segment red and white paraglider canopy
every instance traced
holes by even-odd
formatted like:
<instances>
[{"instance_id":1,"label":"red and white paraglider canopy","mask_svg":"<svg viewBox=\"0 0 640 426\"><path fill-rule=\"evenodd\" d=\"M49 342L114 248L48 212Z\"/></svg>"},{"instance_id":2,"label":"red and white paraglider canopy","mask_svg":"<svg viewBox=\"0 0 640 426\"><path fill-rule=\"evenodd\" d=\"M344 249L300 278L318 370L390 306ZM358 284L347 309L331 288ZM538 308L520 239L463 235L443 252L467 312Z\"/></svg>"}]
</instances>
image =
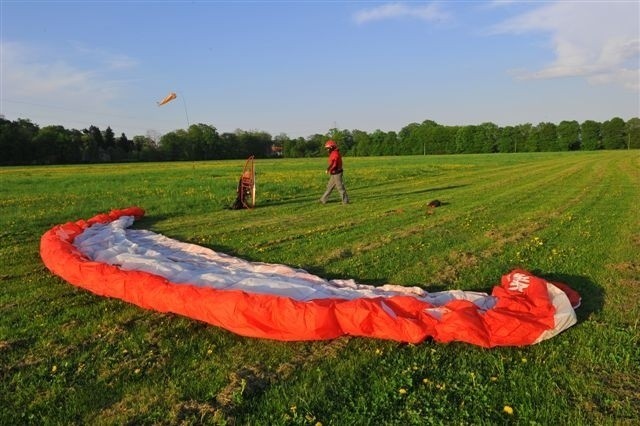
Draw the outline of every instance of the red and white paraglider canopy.
<instances>
[{"instance_id":1,"label":"red and white paraglider canopy","mask_svg":"<svg viewBox=\"0 0 640 426\"><path fill-rule=\"evenodd\" d=\"M148 309L179 314L222 327L240 335L289 341L329 339L344 335L362 336L416 343L431 338L440 342L461 341L485 347L533 344L556 335L577 322L574 309L580 302L579 295L564 285L550 282L519 269L504 275L491 294L457 290L429 293L420 288L389 285L378 287L359 284L352 280L326 280L302 270L282 265L247 261L192 244L184 243L147 230L133 230L128 227L145 213L141 208L132 207L57 226L42 235L40 253L47 268L70 283L102 296L114 297Z\"/></svg>"}]
</instances>

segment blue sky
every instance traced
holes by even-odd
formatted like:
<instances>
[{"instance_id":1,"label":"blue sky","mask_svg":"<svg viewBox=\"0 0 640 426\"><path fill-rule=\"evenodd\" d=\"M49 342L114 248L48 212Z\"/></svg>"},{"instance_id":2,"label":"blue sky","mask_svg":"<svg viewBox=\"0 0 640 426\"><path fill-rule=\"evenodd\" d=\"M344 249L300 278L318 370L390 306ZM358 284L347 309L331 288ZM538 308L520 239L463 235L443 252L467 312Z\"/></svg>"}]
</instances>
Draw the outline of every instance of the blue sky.
<instances>
[{"instance_id":1,"label":"blue sky","mask_svg":"<svg viewBox=\"0 0 640 426\"><path fill-rule=\"evenodd\" d=\"M11 120L27 118L41 126L56 124L78 129L94 125L128 135L163 134L198 122L213 125L220 131L258 130L295 137L326 133L330 128L397 131L408 124L429 119L444 125L478 124L489 121L500 125L594 119L601 122L617 116L626 120L640 115L640 10L639 1L447 1L443 2L285 1L0 1L0 114ZM155 103L174 91L179 98L160 108Z\"/></svg>"}]
</instances>

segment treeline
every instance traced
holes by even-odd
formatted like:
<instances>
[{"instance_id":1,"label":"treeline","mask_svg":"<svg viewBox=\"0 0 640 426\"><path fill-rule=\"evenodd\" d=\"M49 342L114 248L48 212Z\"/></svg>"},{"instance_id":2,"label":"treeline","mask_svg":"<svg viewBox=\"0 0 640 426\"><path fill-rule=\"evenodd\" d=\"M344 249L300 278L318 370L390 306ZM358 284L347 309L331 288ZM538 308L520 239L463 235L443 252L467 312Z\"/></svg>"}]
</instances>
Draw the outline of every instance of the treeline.
<instances>
[{"instance_id":1,"label":"treeline","mask_svg":"<svg viewBox=\"0 0 640 426\"><path fill-rule=\"evenodd\" d=\"M576 121L563 121L559 124L545 123L500 127L492 123L462 126L445 126L429 120L419 123L409 124L397 133L377 130L372 133L356 130L351 131L345 130L331 129L327 135L285 141L283 153L285 157L315 156L322 152L322 145L327 136L337 141L343 154L357 156L361 156L476 153L498 153L619 149L640 148L640 118L632 118L626 122L619 117L602 123L589 120L581 124Z\"/></svg>"},{"instance_id":2,"label":"treeline","mask_svg":"<svg viewBox=\"0 0 640 426\"><path fill-rule=\"evenodd\" d=\"M85 130L67 129L61 126L47 126L41 128L28 120L22 119L11 121L0 119L0 165L54 164L95 163L115 162L203 160L245 158L251 155L261 158L272 155L273 141L271 135L265 132L254 131L248 132L238 130L234 133L219 134L214 126L202 124L193 124L186 130L181 129L159 136L151 134L129 138L123 133L117 138L110 127L103 131L94 125Z\"/></svg>"},{"instance_id":3,"label":"treeline","mask_svg":"<svg viewBox=\"0 0 640 426\"><path fill-rule=\"evenodd\" d=\"M159 136L150 134L128 138L123 132L118 138L111 128L101 130L95 125L83 130L67 129L61 126L40 127L26 119L10 121L0 117L0 165L57 164L139 161L188 161L243 158L253 155L258 158L275 157L310 157L324 155L323 145L329 137L337 141L343 154L353 156L418 155L469 153L496 153L622 149L640 149L640 118L633 118L626 121L617 117L602 123L590 120L580 123L576 121L563 121L558 124L545 123L500 127L492 123L461 126L445 126L429 120L419 123L411 123L398 132L348 130L330 129L327 133L292 139L283 133L273 138L268 132L238 130L233 133L219 133L214 126L203 124L197 124Z\"/></svg>"}]
</instances>

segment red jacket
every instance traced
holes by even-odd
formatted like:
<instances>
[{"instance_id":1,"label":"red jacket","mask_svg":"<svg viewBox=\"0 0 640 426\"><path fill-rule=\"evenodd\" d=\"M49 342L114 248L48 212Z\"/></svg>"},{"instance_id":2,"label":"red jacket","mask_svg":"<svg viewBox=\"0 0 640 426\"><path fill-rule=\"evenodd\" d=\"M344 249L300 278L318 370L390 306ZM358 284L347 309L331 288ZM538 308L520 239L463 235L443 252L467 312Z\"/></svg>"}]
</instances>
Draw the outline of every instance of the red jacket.
<instances>
[{"instance_id":1,"label":"red jacket","mask_svg":"<svg viewBox=\"0 0 640 426\"><path fill-rule=\"evenodd\" d=\"M328 173L333 174L337 174L342 172L342 159L338 149L333 149L329 154L328 161L329 165L327 169Z\"/></svg>"}]
</instances>

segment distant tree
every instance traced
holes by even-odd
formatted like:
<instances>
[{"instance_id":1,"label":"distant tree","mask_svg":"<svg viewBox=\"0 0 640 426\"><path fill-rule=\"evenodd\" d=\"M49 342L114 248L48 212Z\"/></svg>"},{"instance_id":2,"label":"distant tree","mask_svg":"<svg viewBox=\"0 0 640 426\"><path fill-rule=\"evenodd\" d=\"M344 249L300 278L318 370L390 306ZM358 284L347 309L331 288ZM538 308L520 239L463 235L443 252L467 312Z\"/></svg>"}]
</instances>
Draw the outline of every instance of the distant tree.
<instances>
[{"instance_id":1,"label":"distant tree","mask_svg":"<svg viewBox=\"0 0 640 426\"><path fill-rule=\"evenodd\" d=\"M350 153L355 156L368 156L371 142L369 134L367 132L359 130L355 130L352 132L353 142L353 146Z\"/></svg>"},{"instance_id":2,"label":"distant tree","mask_svg":"<svg viewBox=\"0 0 640 426\"><path fill-rule=\"evenodd\" d=\"M271 147L273 143L272 137L269 133L262 131L247 131L237 130L236 133L238 143L242 150L240 154L243 158L253 155L257 158L264 158L269 156L271 152Z\"/></svg>"},{"instance_id":3,"label":"distant tree","mask_svg":"<svg viewBox=\"0 0 640 426\"><path fill-rule=\"evenodd\" d=\"M532 127L527 138L524 142L522 148L518 151L531 152L557 151L558 149L556 125L552 123L542 122L537 125Z\"/></svg>"},{"instance_id":4,"label":"distant tree","mask_svg":"<svg viewBox=\"0 0 640 426\"><path fill-rule=\"evenodd\" d=\"M33 156L34 152L33 145L33 139L39 130L38 126L25 119L19 119L16 121L11 121L4 119L0 119L0 164L7 165L29 164L33 162Z\"/></svg>"},{"instance_id":5,"label":"distant tree","mask_svg":"<svg viewBox=\"0 0 640 426\"><path fill-rule=\"evenodd\" d=\"M103 136L103 141L104 145L102 148L109 152L115 147L115 136L113 131L110 126L104 131Z\"/></svg>"},{"instance_id":6,"label":"distant tree","mask_svg":"<svg viewBox=\"0 0 640 426\"><path fill-rule=\"evenodd\" d=\"M158 148L160 145L161 134L154 130L147 130L146 135L145 133L146 138L152 141Z\"/></svg>"},{"instance_id":7,"label":"distant tree","mask_svg":"<svg viewBox=\"0 0 640 426\"><path fill-rule=\"evenodd\" d=\"M438 153L440 149L439 145L439 141L436 136L436 133L439 126L434 120L424 120L415 131L415 134L421 154L434 154Z\"/></svg>"},{"instance_id":8,"label":"distant tree","mask_svg":"<svg viewBox=\"0 0 640 426\"><path fill-rule=\"evenodd\" d=\"M626 148L627 144L626 137L626 123L620 117L616 117L603 123L601 129L602 142L603 148L609 150Z\"/></svg>"},{"instance_id":9,"label":"distant tree","mask_svg":"<svg viewBox=\"0 0 640 426\"><path fill-rule=\"evenodd\" d=\"M474 152L487 153L493 153L497 152L497 141L499 133L498 126L491 122L487 122L480 125L476 132L475 139L475 144L479 150Z\"/></svg>"},{"instance_id":10,"label":"distant tree","mask_svg":"<svg viewBox=\"0 0 640 426\"><path fill-rule=\"evenodd\" d=\"M92 125L87 129L85 131L86 138L85 147L86 147L85 152L89 156L88 161L93 162L104 161L108 160L107 155L105 148L104 138L102 135L102 133L98 127Z\"/></svg>"},{"instance_id":11,"label":"distant tree","mask_svg":"<svg viewBox=\"0 0 640 426\"><path fill-rule=\"evenodd\" d=\"M510 153L515 152L515 144L516 140L517 130L514 126L507 126L500 129L496 143L497 148L498 152L503 153Z\"/></svg>"},{"instance_id":12,"label":"distant tree","mask_svg":"<svg viewBox=\"0 0 640 426\"><path fill-rule=\"evenodd\" d=\"M242 158L244 152L244 148L239 146L238 137L236 133L225 132L220 135L220 143L222 147L223 152L229 157L226 158Z\"/></svg>"},{"instance_id":13,"label":"distant tree","mask_svg":"<svg viewBox=\"0 0 640 426\"><path fill-rule=\"evenodd\" d=\"M453 138L455 138L455 134L451 134L446 126L443 126L431 120L426 120L415 129L415 135L422 154L445 154L449 149L453 149Z\"/></svg>"},{"instance_id":14,"label":"distant tree","mask_svg":"<svg viewBox=\"0 0 640 426\"><path fill-rule=\"evenodd\" d=\"M79 130L75 129L71 129L69 132L74 152L73 158L74 157L73 163L78 163L83 161L84 150L84 134Z\"/></svg>"},{"instance_id":15,"label":"distant tree","mask_svg":"<svg viewBox=\"0 0 640 426\"><path fill-rule=\"evenodd\" d=\"M184 140L186 159L194 161L199 160L219 159L232 158L231 154L222 143L215 127L210 125L200 123L191 125L189 127Z\"/></svg>"},{"instance_id":16,"label":"distant tree","mask_svg":"<svg viewBox=\"0 0 640 426\"><path fill-rule=\"evenodd\" d=\"M386 133L379 129L377 129L369 135L369 144L368 155L373 156L378 156L382 155L383 147L386 137Z\"/></svg>"},{"instance_id":17,"label":"distant tree","mask_svg":"<svg viewBox=\"0 0 640 426\"><path fill-rule=\"evenodd\" d=\"M455 139L460 126L441 126L439 138L440 138L444 141L443 152L441 153L448 154L454 154L456 151L456 146Z\"/></svg>"},{"instance_id":18,"label":"distant tree","mask_svg":"<svg viewBox=\"0 0 640 426\"><path fill-rule=\"evenodd\" d=\"M324 145L327 139L325 135L318 134L314 134L306 138L304 146L304 157L316 157L321 156L324 152Z\"/></svg>"},{"instance_id":19,"label":"distant tree","mask_svg":"<svg viewBox=\"0 0 640 426\"><path fill-rule=\"evenodd\" d=\"M283 148L283 153L284 157L289 158L297 158L304 157L304 151L306 142L304 138L300 137L292 140L285 141Z\"/></svg>"},{"instance_id":20,"label":"distant tree","mask_svg":"<svg viewBox=\"0 0 640 426\"><path fill-rule=\"evenodd\" d=\"M627 149L636 149L640 148L640 118L636 117L628 120L626 124L627 140Z\"/></svg>"},{"instance_id":21,"label":"distant tree","mask_svg":"<svg viewBox=\"0 0 640 426\"><path fill-rule=\"evenodd\" d=\"M133 152L133 142L128 139L124 133L122 133L120 137L116 140L116 147L120 150L126 154L129 154L132 150Z\"/></svg>"},{"instance_id":22,"label":"distant tree","mask_svg":"<svg viewBox=\"0 0 640 426\"><path fill-rule=\"evenodd\" d=\"M519 152L522 150L521 147L525 146L530 134L532 133L533 126L530 122L525 124L520 124L515 126L516 130L515 138L514 143L515 143L514 148L514 152Z\"/></svg>"},{"instance_id":23,"label":"distant tree","mask_svg":"<svg viewBox=\"0 0 640 426\"><path fill-rule=\"evenodd\" d=\"M83 156L82 160L86 162L96 162L101 161L100 151L103 144L102 134L99 129L95 126L90 126L89 128L83 130L82 144L83 150Z\"/></svg>"},{"instance_id":24,"label":"distant tree","mask_svg":"<svg viewBox=\"0 0 640 426\"><path fill-rule=\"evenodd\" d=\"M558 142L557 126L553 123L547 122L539 123L534 132L537 133L538 141L538 150L542 152L551 152L560 150Z\"/></svg>"},{"instance_id":25,"label":"distant tree","mask_svg":"<svg viewBox=\"0 0 640 426\"><path fill-rule=\"evenodd\" d=\"M476 131L476 126L472 125L467 125L459 128L456 134L455 139L456 153L475 153L474 140Z\"/></svg>"},{"instance_id":26,"label":"distant tree","mask_svg":"<svg viewBox=\"0 0 640 426\"><path fill-rule=\"evenodd\" d=\"M77 132L75 133L66 129L63 126L58 125L54 126L49 126L42 128L34 138L34 144L38 147L36 151L40 151L40 162L47 164L68 164L80 162L82 156L80 139Z\"/></svg>"},{"instance_id":27,"label":"distant tree","mask_svg":"<svg viewBox=\"0 0 640 426\"><path fill-rule=\"evenodd\" d=\"M397 144L398 138L397 133L393 131L390 131L385 133L384 137L381 144L381 155L390 156L397 155L398 149Z\"/></svg>"},{"instance_id":28,"label":"distant tree","mask_svg":"<svg viewBox=\"0 0 640 426\"><path fill-rule=\"evenodd\" d=\"M154 140L147 136L142 136L138 135L133 137L133 146L134 158L140 161L161 161L163 158L158 145Z\"/></svg>"},{"instance_id":29,"label":"distant tree","mask_svg":"<svg viewBox=\"0 0 640 426\"><path fill-rule=\"evenodd\" d=\"M296 139L291 139L289 138L283 141L282 150L283 157L288 158L293 158L295 157L294 153L294 149L296 144Z\"/></svg>"},{"instance_id":30,"label":"distant tree","mask_svg":"<svg viewBox=\"0 0 640 426\"><path fill-rule=\"evenodd\" d=\"M581 124L581 150L595 150L602 149L601 138L601 124L592 120L588 120Z\"/></svg>"},{"instance_id":31,"label":"distant tree","mask_svg":"<svg viewBox=\"0 0 640 426\"><path fill-rule=\"evenodd\" d=\"M455 152L460 153L488 153L497 152L497 143L499 135L499 127L493 123L488 122L480 125L469 125L458 128L455 133Z\"/></svg>"},{"instance_id":32,"label":"distant tree","mask_svg":"<svg viewBox=\"0 0 640 426\"><path fill-rule=\"evenodd\" d=\"M33 160L39 164L56 164L59 160L57 153L58 148L57 145L62 144L60 132L60 128L55 126L47 126L40 129L33 139Z\"/></svg>"},{"instance_id":33,"label":"distant tree","mask_svg":"<svg viewBox=\"0 0 640 426\"><path fill-rule=\"evenodd\" d=\"M561 121L557 128L558 142L558 149L561 151L569 151L578 150L580 146L580 124L576 121Z\"/></svg>"},{"instance_id":34,"label":"distant tree","mask_svg":"<svg viewBox=\"0 0 640 426\"><path fill-rule=\"evenodd\" d=\"M416 123L411 123L401 129L398 135L398 154L405 155L415 154L422 153L422 142L420 141L420 137L418 133L418 129L420 128L420 124Z\"/></svg>"},{"instance_id":35,"label":"distant tree","mask_svg":"<svg viewBox=\"0 0 640 426\"><path fill-rule=\"evenodd\" d=\"M217 159L273 156L275 152L286 157L311 157L325 155L323 146L328 137L336 141L344 155L364 156L375 155L391 155L551 151L640 148L640 118L634 117L625 122L619 116L602 123L588 120L581 124L575 121L563 121L559 124L543 123L533 126L529 123L502 128L490 122L479 125L455 126L443 126L431 120L410 124L402 128L399 133L377 129L371 133L363 131L332 128L324 135L318 134L292 140L283 133L274 138L267 132L237 130L233 133L218 134L214 126L200 123L162 135L150 129L145 136L136 136L130 141L123 132L117 140L109 126L103 133L94 125L81 131L60 126L48 126L41 128L27 120L9 121L0 115L0 165L45 163L49 164L132 160L137 161L164 161Z\"/></svg>"},{"instance_id":36,"label":"distant tree","mask_svg":"<svg viewBox=\"0 0 640 426\"><path fill-rule=\"evenodd\" d=\"M170 161L177 161L184 160L188 157L185 151L185 139L186 132L183 130L177 130L165 134L161 137L159 146L164 158Z\"/></svg>"},{"instance_id":37,"label":"distant tree","mask_svg":"<svg viewBox=\"0 0 640 426\"><path fill-rule=\"evenodd\" d=\"M145 136L137 135L135 136L134 136L132 141L133 145L133 149L138 153L140 153L148 140Z\"/></svg>"}]
</instances>

